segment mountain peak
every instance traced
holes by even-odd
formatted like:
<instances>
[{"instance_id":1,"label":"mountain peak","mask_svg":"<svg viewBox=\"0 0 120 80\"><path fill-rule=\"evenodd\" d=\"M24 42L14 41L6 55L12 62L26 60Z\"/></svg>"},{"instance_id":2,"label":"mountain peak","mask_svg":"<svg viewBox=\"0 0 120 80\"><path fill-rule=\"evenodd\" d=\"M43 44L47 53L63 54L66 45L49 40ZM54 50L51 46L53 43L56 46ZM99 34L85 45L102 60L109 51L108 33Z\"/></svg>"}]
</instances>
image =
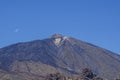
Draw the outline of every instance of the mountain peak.
<instances>
[{"instance_id":1,"label":"mountain peak","mask_svg":"<svg viewBox=\"0 0 120 80\"><path fill-rule=\"evenodd\" d=\"M60 34L54 34L50 37L53 38L63 38L64 36Z\"/></svg>"},{"instance_id":2,"label":"mountain peak","mask_svg":"<svg viewBox=\"0 0 120 80\"><path fill-rule=\"evenodd\" d=\"M58 45L65 40L68 40L68 37L64 36L60 34L54 34L50 37L53 39L54 39L54 40L55 45L59 46Z\"/></svg>"}]
</instances>

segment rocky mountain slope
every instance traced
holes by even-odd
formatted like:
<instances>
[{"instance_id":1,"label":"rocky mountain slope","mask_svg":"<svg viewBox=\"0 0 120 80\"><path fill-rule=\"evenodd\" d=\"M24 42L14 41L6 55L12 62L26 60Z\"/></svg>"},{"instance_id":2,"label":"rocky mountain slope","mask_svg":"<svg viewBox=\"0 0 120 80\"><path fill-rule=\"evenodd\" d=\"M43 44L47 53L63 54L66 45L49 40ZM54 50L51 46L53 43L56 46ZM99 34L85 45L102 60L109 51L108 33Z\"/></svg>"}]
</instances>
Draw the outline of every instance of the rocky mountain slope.
<instances>
[{"instance_id":1,"label":"rocky mountain slope","mask_svg":"<svg viewBox=\"0 0 120 80\"><path fill-rule=\"evenodd\" d=\"M55 34L48 38L43 40L39 40L28 42L24 42L11 45L0 49L0 72L1 74L0 75L2 80L8 80L3 77L6 76L12 80L12 78L17 78L17 80L44 80L44 76L48 74L53 73L59 72L64 74L67 75L79 75L81 72L83 68L89 68L97 74L105 79L112 80L120 73L120 56L112 52L94 45L86 42L81 41L77 39L70 37L63 36L59 34Z\"/></svg>"}]
</instances>

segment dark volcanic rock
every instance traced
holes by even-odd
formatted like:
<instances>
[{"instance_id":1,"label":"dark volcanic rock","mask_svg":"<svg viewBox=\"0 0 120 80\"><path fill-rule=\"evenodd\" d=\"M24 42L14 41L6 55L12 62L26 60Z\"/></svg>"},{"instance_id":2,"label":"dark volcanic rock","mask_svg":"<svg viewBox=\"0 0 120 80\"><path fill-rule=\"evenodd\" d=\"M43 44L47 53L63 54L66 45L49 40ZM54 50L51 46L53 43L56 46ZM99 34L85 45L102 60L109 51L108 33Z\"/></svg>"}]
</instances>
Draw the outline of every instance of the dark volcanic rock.
<instances>
[{"instance_id":1,"label":"dark volcanic rock","mask_svg":"<svg viewBox=\"0 0 120 80\"><path fill-rule=\"evenodd\" d=\"M97 74L102 77L109 80L112 80L119 74L120 70L120 56L114 53L99 47L92 44L75 39L70 37L66 37L59 34L56 34L51 37L47 39L42 40L38 40L29 42L19 43L5 47L1 49L0 50L0 69L8 72L19 73L19 72L22 73L38 75L38 76L45 75L49 73L61 72L67 75L71 74L74 75L80 74L82 69L87 67L91 69Z\"/></svg>"}]
</instances>

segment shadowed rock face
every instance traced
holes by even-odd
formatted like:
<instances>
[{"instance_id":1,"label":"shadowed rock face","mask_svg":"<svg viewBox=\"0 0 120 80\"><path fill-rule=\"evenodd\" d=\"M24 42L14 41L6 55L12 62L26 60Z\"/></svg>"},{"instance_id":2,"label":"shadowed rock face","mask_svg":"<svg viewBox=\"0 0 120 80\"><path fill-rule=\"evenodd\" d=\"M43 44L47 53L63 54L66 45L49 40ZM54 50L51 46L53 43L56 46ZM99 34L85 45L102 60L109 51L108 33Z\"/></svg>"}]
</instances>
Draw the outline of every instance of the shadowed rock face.
<instances>
[{"instance_id":1,"label":"shadowed rock face","mask_svg":"<svg viewBox=\"0 0 120 80\"><path fill-rule=\"evenodd\" d=\"M38 76L42 76L46 75L50 73L60 72L65 74L66 75L73 74L71 75L76 75L80 74L82 69L87 67L88 68L92 69L94 72L100 76L109 80L112 80L119 74L120 70L120 56L116 54L102 48L96 46L92 44L81 41L70 37L66 37L59 34L56 34L51 37L47 39L42 40L38 40L29 42L19 43L5 47L1 49L0 50L0 69L5 71L7 72L20 74L21 73L27 74L25 75L31 74L32 76L36 75ZM27 79L30 80L30 79L31 78Z\"/></svg>"}]
</instances>

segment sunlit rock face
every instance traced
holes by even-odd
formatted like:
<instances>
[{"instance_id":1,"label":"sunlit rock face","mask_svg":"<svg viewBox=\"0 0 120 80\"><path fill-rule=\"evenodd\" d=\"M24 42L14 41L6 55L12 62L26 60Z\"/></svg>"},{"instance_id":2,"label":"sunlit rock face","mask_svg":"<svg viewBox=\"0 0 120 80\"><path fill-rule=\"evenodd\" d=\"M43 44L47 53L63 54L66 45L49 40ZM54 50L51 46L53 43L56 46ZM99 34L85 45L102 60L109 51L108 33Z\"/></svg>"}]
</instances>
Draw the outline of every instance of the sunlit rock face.
<instances>
[{"instance_id":1,"label":"sunlit rock face","mask_svg":"<svg viewBox=\"0 0 120 80\"><path fill-rule=\"evenodd\" d=\"M55 45L57 45L57 46L61 43L62 39L60 38L56 38L54 41Z\"/></svg>"},{"instance_id":2,"label":"sunlit rock face","mask_svg":"<svg viewBox=\"0 0 120 80\"><path fill-rule=\"evenodd\" d=\"M65 36L63 36L60 34L55 34L50 37L52 38L55 45L58 46L64 41L67 40L69 40L69 38Z\"/></svg>"}]
</instances>

